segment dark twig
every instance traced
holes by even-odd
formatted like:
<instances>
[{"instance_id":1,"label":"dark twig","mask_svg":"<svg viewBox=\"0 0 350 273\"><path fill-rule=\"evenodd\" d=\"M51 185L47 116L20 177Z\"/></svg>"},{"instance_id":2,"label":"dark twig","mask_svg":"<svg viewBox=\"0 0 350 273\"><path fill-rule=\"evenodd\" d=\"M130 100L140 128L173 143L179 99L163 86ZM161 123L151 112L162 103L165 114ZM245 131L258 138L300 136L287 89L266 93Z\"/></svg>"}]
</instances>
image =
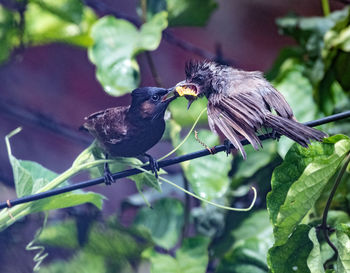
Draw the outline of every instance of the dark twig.
<instances>
[{"instance_id":1,"label":"dark twig","mask_svg":"<svg viewBox=\"0 0 350 273\"><path fill-rule=\"evenodd\" d=\"M350 4L350 0L332 0L335 2L339 2L346 5Z\"/></svg>"},{"instance_id":2,"label":"dark twig","mask_svg":"<svg viewBox=\"0 0 350 273\"><path fill-rule=\"evenodd\" d=\"M8 207L8 203L12 206L49 197L78 189L80 189L99 184L104 183L104 177L94 179L85 181L75 184L41 193L31 195L12 200L9 200L9 202L4 202L0 203L0 209ZM179 163L209 155L212 154L206 149L176 157L175 158L162 160L158 162L159 167L162 168ZM304 123L306 126L313 127L327 123L332 122L350 117L350 110L342 113L330 116L316 120ZM141 173L143 171L138 168L133 168L116 173L112 175L114 180L122 178ZM214 147L216 153L226 151L227 147L224 145L219 145ZM259 135L259 140L265 140L270 138L270 134ZM246 140L241 140L242 145L247 145L250 143ZM150 170L150 166L146 165L143 169Z\"/></svg>"},{"instance_id":3,"label":"dark twig","mask_svg":"<svg viewBox=\"0 0 350 273\"><path fill-rule=\"evenodd\" d=\"M327 219L328 213L332 200L339 185L350 161L350 152L345 159L344 163L338 174L326 204L323 214L321 228L323 232L325 239L329 246L333 249L334 253L334 256L337 257L338 255L338 251L336 247L331 241L329 237L327 223ZM324 265L325 267L329 261L327 260ZM333 256L331 259L333 260Z\"/></svg>"},{"instance_id":4,"label":"dark twig","mask_svg":"<svg viewBox=\"0 0 350 273\"><path fill-rule=\"evenodd\" d=\"M155 65L151 54L149 51L145 51L145 55L150 69L152 75L155 82L158 87L162 87L163 86ZM142 21L144 24L147 20L147 0L141 0L140 5L141 5L142 15Z\"/></svg>"},{"instance_id":5,"label":"dark twig","mask_svg":"<svg viewBox=\"0 0 350 273\"><path fill-rule=\"evenodd\" d=\"M145 54L149 67L155 83L158 87L163 87L163 85L160 77L157 71L157 69L154 63L151 53L148 51L146 51Z\"/></svg>"},{"instance_id":6,"label":"dark twig","mask_svg":"<svg viewBox=\"0 0 350 273\"><path fill-rule=\"evenodd\" d=\"M78 132L78 131L56 121L52 118L47 116L40 112L35 111L31 109L27 109L23 108L19 105L10 101L0 101L0 112L9 116L10 117L20 121L23 123L34 124L50 131L60 136L64 137L77 143L85 146L91 143L92 138Z\"/></svg>"}]
</instances>

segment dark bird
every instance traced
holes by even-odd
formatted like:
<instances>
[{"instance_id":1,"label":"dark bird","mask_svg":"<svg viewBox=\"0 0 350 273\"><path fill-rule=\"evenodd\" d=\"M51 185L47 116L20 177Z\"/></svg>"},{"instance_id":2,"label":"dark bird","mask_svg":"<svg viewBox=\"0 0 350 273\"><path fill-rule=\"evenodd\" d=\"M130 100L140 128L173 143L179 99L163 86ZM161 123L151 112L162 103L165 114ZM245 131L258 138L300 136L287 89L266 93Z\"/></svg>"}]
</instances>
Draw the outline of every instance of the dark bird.
<instances>
[{"instance_id":1,"label":"dark bird","mask_svg":"<svg viewBox=\"0 0 350 273\"><path fill-rule=\"evenodd\" d=\"M246 158L246 153L240 141L244 137L251 143L256 151L263 145L255 133L262 128L272 128L272 136L276 136L284 135L305 147L307 147L311 140L322 141L326 134L318 130L306 126L296 121L291 108L281 93L276 90L263 76L262 72L256 71L250 72L236 69L232 67L212 62L204 61L202 62L187 62L185 70L186 76L186 80L177 84L175 93L180 96L184 96L189 100L188 109L194 100L200 97L206 96L208 100L207 113L208 111L208 122L211 130L216 133L216 127L220 130L236 149L239 149L244 159Z\"/></svg>"},{"instance_id":2,"label":"dark bird","mask_svg":"<svg viewBox=\"0 0 350 273\"><path fill-rule=\"evenodd\" d=\"M142 155L148 157L152 170L156 176L159 169L155 160L146 152L160 140L164 132L165 128L164 113L169 103L177 97L168 94L173 89L166 89L154 87L144 87L133 90L131 94L132 98L131 105L111 108L94 113L84 119L86 120L82 127L90 132L91 135L95 137L99 145L105 153L107 159L108 156L117 157L136 157ZM105 181L107 185L114 181L107 164L105 166Z\"/></svg>"}]
</instances>

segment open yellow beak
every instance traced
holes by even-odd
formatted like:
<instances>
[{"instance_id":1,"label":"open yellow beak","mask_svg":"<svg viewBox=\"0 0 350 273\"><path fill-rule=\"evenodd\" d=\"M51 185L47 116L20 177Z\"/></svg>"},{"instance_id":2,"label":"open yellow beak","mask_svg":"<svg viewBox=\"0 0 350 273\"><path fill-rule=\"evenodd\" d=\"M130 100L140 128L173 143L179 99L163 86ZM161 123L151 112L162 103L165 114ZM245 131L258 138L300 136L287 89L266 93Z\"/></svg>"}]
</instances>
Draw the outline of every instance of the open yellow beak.
<instances>
[{"instance_id":1,"label":"open yellow beak","mask_svg":"<svg viewBox=\"0 0 350 273\"><path fill-rule=\"evenodd\" d=\"M187 85L183 86L177 86L176 89L175 89L179 96L187 96L185 95L190 96L197 97L197 93L196 90L192 89L191 86L186 86Z\"/></svg>"}]
</instances>

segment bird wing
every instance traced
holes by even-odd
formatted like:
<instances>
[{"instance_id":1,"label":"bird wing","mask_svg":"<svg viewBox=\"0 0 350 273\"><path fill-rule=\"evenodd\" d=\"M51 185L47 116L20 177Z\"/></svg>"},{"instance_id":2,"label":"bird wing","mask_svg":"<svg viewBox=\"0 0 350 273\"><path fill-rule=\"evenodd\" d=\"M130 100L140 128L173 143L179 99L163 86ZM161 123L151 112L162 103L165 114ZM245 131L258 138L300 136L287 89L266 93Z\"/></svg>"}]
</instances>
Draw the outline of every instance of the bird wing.
<instances>
[{"instance_id":1,"label":"bird wing","mask_svg":"<svg viewBox=\"0 0 350 273\"><path fill-rule=\"evenodd\" d=\"M262 98L257 98L257 94L250 91L244 92L226 92L225 95L217 93L211 95L208 106L209 125L212 130L217 126L222 132L241 153L244 159L246 158L246 154L240 141L241 141L240 135L246 138L257 151L262 145L260 139L256 136L255 132L262 127L267 109Z\"/></svg>"},{"instance_id":2,"label":"bird wing","mask_svg":"<svg viewBox=\"0 0 350 273\"><path fill-rule=\"evenodd\" d=\"M85 118L86 121L83 125L92 135L102 142L106 142L108 143L115 144L119 142L126 135L127 131L127 126L125 123L125 117L127 110L128 112L129 107L113 107L115 108L110 108L96 112Z\"/></svg>"},{"instance_id":3,"label":"bird wing","mask_svg":"<svg viewBox=\"0 0 350 273\"><path fill-rule=\"evenodd\" d=\"M293 112L290 106L282 94L278 91L268 82L264 79L266 83L257 86L257 90L260 94L263 99L269 110L272 109L276 110L277 115L290 119L294 118Z\"/></svg>"}]
</instances>

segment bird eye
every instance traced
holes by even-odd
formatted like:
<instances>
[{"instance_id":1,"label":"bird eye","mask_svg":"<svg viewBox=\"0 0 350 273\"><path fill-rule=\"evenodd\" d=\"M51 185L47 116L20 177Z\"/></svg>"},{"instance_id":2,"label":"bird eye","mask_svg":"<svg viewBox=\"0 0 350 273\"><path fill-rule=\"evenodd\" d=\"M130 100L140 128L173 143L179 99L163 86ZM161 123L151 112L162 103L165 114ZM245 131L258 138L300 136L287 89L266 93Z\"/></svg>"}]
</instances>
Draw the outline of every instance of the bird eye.
<instances>
[{"instance_id":1,"label":"bird eye","mask_svg":"<svg viewBox=\"0 0 350 273\"><path fill-rule=\"evenodd\" d=\"M204 76L202 75L197 75L194 79L196 82L201 83L204 81Z\"/></svg>"},{"instance_id":2,"label":"bird eye","mask_svg":"<svg viewBox=\"0 0 350 273\"><path fill-rule=\"evenodd\" d=\"M154 101L158 101L160 98L160 96L156 94L154 95L150 98Z\"/></svg>"}]
</instances>

